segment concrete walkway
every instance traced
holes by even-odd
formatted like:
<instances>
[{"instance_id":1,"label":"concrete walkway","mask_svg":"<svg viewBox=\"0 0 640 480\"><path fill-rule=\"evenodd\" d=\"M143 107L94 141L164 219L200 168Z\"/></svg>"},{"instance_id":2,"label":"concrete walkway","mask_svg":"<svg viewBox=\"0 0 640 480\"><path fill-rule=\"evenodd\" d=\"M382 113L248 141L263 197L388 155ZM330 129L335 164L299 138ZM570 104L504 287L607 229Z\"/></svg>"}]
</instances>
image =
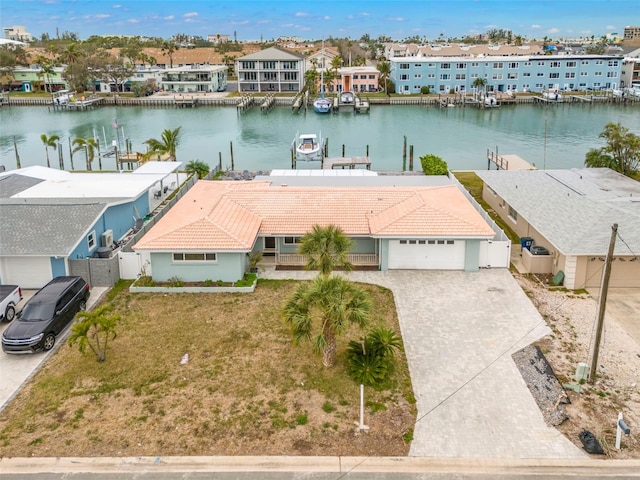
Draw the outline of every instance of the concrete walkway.
<instances>
[{"instance_id":1,"label":"concrete walkway","mask_svg":"<svg viewBox=\"0 0 640 480\"><path fill-rule=\"evenodd\" d=\"M393 290L418 409L417 420L410 455L419 457L579 459L587 456L554 428L547 426L538 407L510 356L514 352L549 333L549 328L506 268L469 273L450 271L424 271L352 272L347 275L354 281L381 285ZM277 271L269 269L262 277L303 279L313 277L314 273L303 271Z\"/></svg>"}]
</instances>

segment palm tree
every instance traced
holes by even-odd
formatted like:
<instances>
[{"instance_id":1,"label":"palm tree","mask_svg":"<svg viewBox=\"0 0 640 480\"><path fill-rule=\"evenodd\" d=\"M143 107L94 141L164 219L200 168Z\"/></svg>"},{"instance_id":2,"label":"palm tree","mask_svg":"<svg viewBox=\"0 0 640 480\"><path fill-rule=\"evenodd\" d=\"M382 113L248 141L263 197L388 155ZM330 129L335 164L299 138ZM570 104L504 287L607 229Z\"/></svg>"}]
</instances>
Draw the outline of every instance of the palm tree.
<instances>
[{"instance_id":1,"label":"palm tree","mask_svg":"<svg viewBox=\"0 0 640 480\"><path fill-rule=\"evenodd\" d=\"M390 73L390 69L391 69L389 61L382 61L377 64L377 68L380 73L380 79L382 83L385 92L388 96L390 94L387 90L387 81L389 77Z\"/></svg>"},{"instance_id":2,"label":"palm tree","mask_svg":"<svg viewBox=\"0 0 640 480\"><path fill-rule=\"evenodd\" d=\"M473 81L472 86L478 90L476 91L484 90L487 84L487 80L483 78L479 77L478 77Z\"/></svg>"},{"instance_id":3,"label":"palm tree","mask_svg":"<svg viewBox=\"0 0 640 480\"><path fill-rule=\"evenodd\" d=\"M348 261L348 255L353 243L351 239L343 233L341 229L333 225L322 227L314 225L313 230L302 237L298 250L300 254L308 255L309 259L306 268L309 270L318 270L322 276L329 276L336 267L341 267L348 271L352 269L352 265Z\"/></svg>"},{"instance_id":4,"label":"palm tree","mask_svg":"<svg viewBox=\"0 0 640 480\"><path fill-rule=\"evenodd\" d=\"M188 174L197 174L198 178L201 179L205 177L210 171L210 168L208 164L202 161L198 160L192 160L186 165L185 169Z\"/></svg>"},{"instance_id":5,"label":"palm tree","mask_svg":"<svg viewBox=\"0 0 640 480\"><path fill-rule=\"evenodd\" d=\"M48 148L57 148L57 143L60 138L56 135L52 135L48 137L46 134L41 134L40 138L42 142L45 147L47 167L50 168L50 162L48 154Z\"/></svg>"},{"instance_id":6,"label":"palm tree","mask_svg":"<svg viewBox=\"0 0 640 480\"><path fill-rule=\"evenodd\" d=\"M310 94L315 94L317 91L317 83L320 75L315 67L311 68L311 69L306 71L305 76L305 83Z\"/></svg>"},{"instance_id":7,"label":"palm tree","mask_svg":"<svg viewBox=\"0 0 640 480\"><path fill-rule=\"evenodd\" d=\"M305 340L311 341L315 352L322 354L322 362L325 367L330 367L335 364L337 347L337 336L345 332L348 327L354 324L364 328L368 320L370 311L370 303L366 292L342 277L318 275L311 283L301 284L286 303L284 309L285 320L290 328L296 343Z\"/></svg>"},{"instance_id":8,"label":"palm tree","mask_svg":"<svg viewBox=\"0 0 640 480\"><path fill-rule=\"evenodd\" d=\"M113 310L113 306L109 305L104 305L91 312L84 311L77 314L77 323L73 324L68 342L70 346L79 341L79 348L80 352L84 353L87 345L96 356L99 362L105 361L108 341L116 338L116 333L115 328L121 317L119 314L108 314Z\"/></svg>"},{"instance_id":9,"label":"palm tree","mask_svg":"<svg viewBox=\"0 0 640 480\"><path fill-rule=\"evenodd\" d=\"M99 146L95 138L90 138L86 139L80 138L75 138L72 142L75 146L73 153L85 149L87 170L92 170L92 163L95 157L95 152Z\"/></svg>"},{"instance_id":10,"label":"palm tree","mask_svg":"<svg viewBox=\"0 0 640 480\"><path fill-rule=\"evenodd\" d=\"M171 160L176 161L176 150L179 143L178 139L181 127L178 127L173 130L166 129L162 132L160 140L153 138L149 139L144 142L149 148L148 155L156 153L161 155L168 154Z\"/></svg>"},{"instance_id":11,"label":"palm tree","mask_svg":"<svg viewBox=\"0 0 640 480\"><path fill-rule=\"evenodd\" d=\"M49 85L49 92L51 93L52 88L50 82L51 76L55 74L55 71L53 65L47 58L42 56L38 56L35 61L40 64L40 70L37 74L38 77L44 79L44 89L47 93L47 85Z\"/></svg>"},{"instance_id":12,"label":"palm tree","mask_svg":"<svg viewBox=\"0 0 640 480\"><path fill-rule=\"evenodd\" d=\"M161 48L161 51L169 56L170 64L170 68L173 68L173 53L179 49L179 46L172 42L168 41L164 41Z\"/></svg>"}]
</instances>

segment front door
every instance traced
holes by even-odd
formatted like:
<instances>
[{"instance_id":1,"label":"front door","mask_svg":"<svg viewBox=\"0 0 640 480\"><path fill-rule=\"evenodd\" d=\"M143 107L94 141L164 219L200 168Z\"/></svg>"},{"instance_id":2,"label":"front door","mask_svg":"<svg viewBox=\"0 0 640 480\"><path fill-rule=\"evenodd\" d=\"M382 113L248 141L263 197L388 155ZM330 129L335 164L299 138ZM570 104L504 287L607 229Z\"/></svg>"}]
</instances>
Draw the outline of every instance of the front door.
<instances>
[{"instance_id":1,"label":"front door","mask_svg":"<svg viewBox=\"0 0 640 480\"><path fill-rule=\"evenodd\" d=\"M263 255L270 256L271 256L275 255L276 251L276 241L275 237L264 237L264 242Z\"/></svg>"},{"instance_id":2,"label":"front door","mask_svg":"<svg viewBox=\"0 0 640 480\"><path fill-rule=\"evenodd\" d=\"M348 75L344 77L344 90L342 91L349 92L352 90L351 83L351 76Z\"/></svg>"}]
</instances>

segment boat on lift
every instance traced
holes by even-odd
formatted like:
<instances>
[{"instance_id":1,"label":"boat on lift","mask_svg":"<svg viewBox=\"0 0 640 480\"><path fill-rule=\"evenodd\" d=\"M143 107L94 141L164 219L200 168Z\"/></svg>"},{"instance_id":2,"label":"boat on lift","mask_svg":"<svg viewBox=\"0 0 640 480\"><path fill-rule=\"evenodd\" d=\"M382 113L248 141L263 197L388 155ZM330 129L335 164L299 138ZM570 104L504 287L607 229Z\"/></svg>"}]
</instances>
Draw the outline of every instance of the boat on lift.
<instances>
[{"instance_id":1,"label":"boat on lift","mask_svg":"<svg viewBox=\"0 0 640 480\"><path fill-rule=\"evenodd\" d=\"M310 161L315 160L322 160L323 153L322 150L323 147L321 137L315 134L305 133L297 135L297 139L294 139L296 160Z\"/></svg>"}]
</instances>

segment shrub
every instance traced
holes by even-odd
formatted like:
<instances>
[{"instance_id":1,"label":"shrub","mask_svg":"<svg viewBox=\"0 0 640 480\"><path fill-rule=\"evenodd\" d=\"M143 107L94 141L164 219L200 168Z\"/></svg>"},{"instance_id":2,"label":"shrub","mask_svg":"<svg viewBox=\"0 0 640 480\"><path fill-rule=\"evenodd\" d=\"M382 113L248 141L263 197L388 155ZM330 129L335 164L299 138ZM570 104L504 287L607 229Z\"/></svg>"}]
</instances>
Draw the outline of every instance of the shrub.
<instances>
[{"instance_id":1,"label":"shrub","mask_svg":"<svg viewBox=\"0 0 640 480\"><path fill-rule=\"evenodd\" d=\"M429 86L422 86L421 89L421 94L426 94L424 95L430 94L430 90Z\"/></svg>"},{"instance_id":2,"label":"shrub","mask_svg":"<svg viewBox=\"0 0 640 480\"><path fill-rule=\"evenodd\" d=\"M361 342L353 341L349 341L347 352L349 374L356 382L367 385L372 386L378 385L386 380L393 366L393 362L395 351L401 348L402 343L401 339L393 330L386 328L377 328L368 333Z\"/></svg>"},{"instance_id":3,"label":"shrub","mask_svg":"<svg viewBox=\"0 0 640 480\"><path fill-rule=\"evenodd\" d=\"M420 159L423 171L427 175L448 175L448 167L446 162L441 158L437 156L430 154L426 154L428 155L421 156Z\"/></svg>"}]
</instances>

